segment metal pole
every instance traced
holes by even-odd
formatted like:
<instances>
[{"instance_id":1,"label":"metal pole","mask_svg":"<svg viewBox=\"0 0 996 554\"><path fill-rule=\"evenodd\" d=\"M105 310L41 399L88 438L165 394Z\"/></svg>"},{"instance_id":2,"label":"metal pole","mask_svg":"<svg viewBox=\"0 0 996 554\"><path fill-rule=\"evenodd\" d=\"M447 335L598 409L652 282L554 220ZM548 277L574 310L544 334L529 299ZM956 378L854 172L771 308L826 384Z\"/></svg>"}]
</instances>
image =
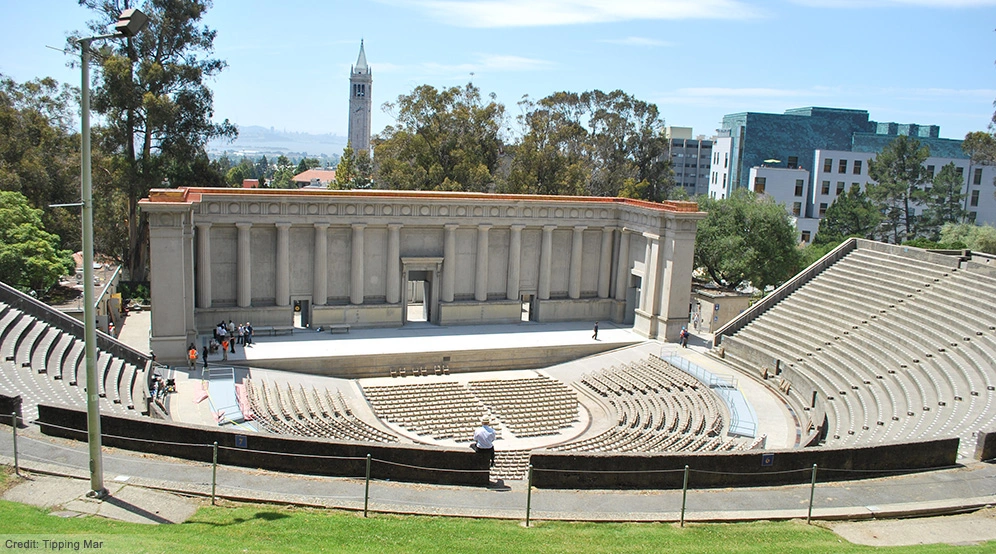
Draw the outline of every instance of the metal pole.
<instances>
[{"instance_id":1,"label":"metal pole","mask_svg":"<svg viewBox=\"0 0 996 554\"><path fill-rule=\"evenodd\" d=\"M684 469L684 473L682 495L682 500L680 520L680 527L683 527L685 518L686 501L687 497L687 491L689 476L689 467L687 464Z\"/></svg>"},{"instance_id":2,"label":"metal pole","mask_svg":"<svg viewBox=\"0 0 996 554\"><path fill-rule=\"evenodd\" d=\"M368 516L368 511L369 491L371 472L371 454L368 453L366 457L365 489L364 496L364 507L363 511L365 519Z\"/></svg>"},{"instance_id":3,"label":"metal pole","mask_svg":"<svg viewBox=\"0 0 996 554\"><path fill-rule=\"evenodd\" d=\"M82 152L81 169L82 233L84 316L85 335L84 339L86 368L87 423L91 490L87 496L102 498L107 493L103 483L103 477L99 404L99 388L96 364L96 329L94 300L93 249L93 213L91 167L90 106L89 68L91 55L90 44L95 37L80 40L82 68L81 95L82 108L81 113L82 128L81 133L81 148Z\"/></svg>"},{"instance_id":4,"label":"metal pole","mask_svg":"<svg viewBox=\"0 0 996 554\"><path fill-rule=\"evenodd\" d=\"M217 470L218 448L218 443L216 440L213 444L213 463L212 478L211 501L212 505L215 505L216 497L216 484Z\"/></svg>"},{"instance_id":5,"label":"metal pole","mask_svg":"<svg viewBox=\"0 0 996 554\"><path fill-rule=\"evenodd\" d=\"M817 475L817 464L813 464L812 473L811 485L811 489L808 512L807 517L807 524L810 523L814 501L815 487Z\"/></svg>"},{"instance_id":6,"label":"metal pole","mask_svg":"<svg viewBox=\"0 0 996 554\"><path fill-rule=\"evenodd\" d=\"M15 475L20 476L19 471L18 453L17 446L17 416L16 412L11 414L12 419L13 439L13 454L15 471Z\"/></svg>"},{"instance_id":7,"label":"metal pole","mask_svg":"<svg viewBox=\"0 0 996 554\"><path fill-rule=\"evenodd\" d=\"M533 467L531 463L528 466L527 491L527 498L526 515L525 526L528 527L530 526L531 505L531 494L533 482Z\"/></svg>"}]
</instances>

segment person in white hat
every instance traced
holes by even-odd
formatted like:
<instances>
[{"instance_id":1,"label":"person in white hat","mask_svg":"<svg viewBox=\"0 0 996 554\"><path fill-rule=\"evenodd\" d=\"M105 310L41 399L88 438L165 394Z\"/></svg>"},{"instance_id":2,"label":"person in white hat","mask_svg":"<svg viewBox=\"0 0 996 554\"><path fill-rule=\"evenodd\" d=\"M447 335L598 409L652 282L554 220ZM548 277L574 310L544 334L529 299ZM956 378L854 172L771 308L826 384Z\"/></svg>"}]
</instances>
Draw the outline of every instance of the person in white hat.
<instances>
[{"instance_id":1,"label":"person in white hat","mask_svg":"<svg viewBox=\"0 0 996 554\"><path fill-rule=\"evenodd\" d=\"M484 417L481 422L481 426L474 432L474 441L471 447L477 452L483 456L488 456L490 467L495 467L495 460L494 441L496 437L495 430L490 425L490 418Z\"/></svg>"}]
</instances>

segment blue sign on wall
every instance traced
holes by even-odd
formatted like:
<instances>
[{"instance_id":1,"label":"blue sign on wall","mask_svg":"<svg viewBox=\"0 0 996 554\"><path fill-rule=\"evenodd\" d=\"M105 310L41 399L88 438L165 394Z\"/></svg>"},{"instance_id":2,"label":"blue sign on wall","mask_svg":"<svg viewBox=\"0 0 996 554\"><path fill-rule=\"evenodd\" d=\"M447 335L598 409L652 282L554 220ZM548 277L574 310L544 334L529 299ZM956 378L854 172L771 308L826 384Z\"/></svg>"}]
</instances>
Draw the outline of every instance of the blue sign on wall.
<instances>
[{"instance_id":1,"label":"blue sign on wall","mask_svg":"<svg viewBox=\"0 0 996 554\"><path fill-rule=\"evenodd\" d=\"M772 467L774 460L774 453L768 453L766 454L762 454L761 459L761 467Z\"/></svg>"},{"instance_id":2,"label":"blue sign on wall","mask_svg":"<svg viewBox=\"0 0 996 554\"><path fill-rule=\"evenodd\" d=\"M247 436L245 435L237 435L235 436L236 442L236 447L241 448L247 448Z\"/></svg>"}]
</instances>

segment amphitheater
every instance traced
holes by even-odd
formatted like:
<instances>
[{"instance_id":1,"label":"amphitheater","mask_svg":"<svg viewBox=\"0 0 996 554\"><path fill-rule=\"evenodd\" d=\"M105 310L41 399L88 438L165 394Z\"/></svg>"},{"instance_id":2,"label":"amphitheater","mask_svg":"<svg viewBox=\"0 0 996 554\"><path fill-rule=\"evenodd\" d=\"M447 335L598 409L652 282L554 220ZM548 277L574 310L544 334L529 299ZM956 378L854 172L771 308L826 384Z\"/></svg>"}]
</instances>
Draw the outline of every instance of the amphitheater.
<instances>
[{"instance_id":1,"label":"amphitheater","mask_svg":"<svg viewBox=\"0 0 996 554\"><path fill-rule=\"evenodd\" d=\"M929 469L948 471L991 458L996 396L996 272L990 257L966 252L940 253L852 238L726 325L703 347L680 349L675 344L644 339L622 326L605 325L599 335L606 352L588 353L583 347L591 342L589 324L556 323L440 328L429 324L407 329L407 338L398 339L399 330L368 330L333 336L301 331L288 336L260 337L251 349L240 347L227 365L212 358L210 371L156 365L147 355L103 334L99 338L100 403L108 445L203 460L180 447L160 448L138 439L185 437L191 442L230 444L248 440L252 449L277 448L298 454L371 452L383 460L406 460L419 468L406 474L384 467L381 477L401 481L479 485L526 479L529 465L543 470L532 484L547 488L680 488L680 475L640 474L643 469L669 470L691 465L726 474L702 486L808 483L808 474L783 480L778 470L808 468L818 460L821 468L868 472L834 478L850 479ZM20 409L27 424L47 435L80 438L85 420L81 324L4 285L0 289L0 410ZM471 350L477 342L501 343L501 348L577 350L579 358L552 365L500 371L457 371L447 363L392 363L373 376L350 379L270 367L267 361L284 356L364 356L367 349L436 350L435 341ZM497 467L487 470L467 446L482 416L490 416L499 434ZM302 470L292 462L271 464L264 457L249 455L230 464L327 475L357 476L356 464ZM234 387L237 405L226 406L215 394L212 373L219 370ZM179 392L152 399L152 374L177 379ZM485 472L486 476L433 477L432 468ZM480 356L495 356L493 345Z\"/></svg>"}]
</instances>

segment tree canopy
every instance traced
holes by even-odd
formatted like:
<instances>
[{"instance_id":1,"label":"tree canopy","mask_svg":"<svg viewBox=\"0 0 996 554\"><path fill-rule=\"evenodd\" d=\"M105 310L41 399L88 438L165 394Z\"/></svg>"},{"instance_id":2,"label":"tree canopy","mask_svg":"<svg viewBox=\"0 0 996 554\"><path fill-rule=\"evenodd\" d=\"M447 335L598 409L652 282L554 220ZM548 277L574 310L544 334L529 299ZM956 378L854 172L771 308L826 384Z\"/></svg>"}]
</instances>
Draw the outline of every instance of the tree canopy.
<instances>
[{"instance_id":1,"label":"tree canopy","mask_svg":"<svg viewBox=\"0 0 996 554\"><path fill-rule=\"evenodd\" d=\"M824 218L820 220L818 233L814 239L814 243L820 245L832 244L836 245L848 237L857 236L864 238L873 238L882 219L882 215L878 208L858 186L852 186L847 193L837 196L826 212Z\"/></svg>"},{"instance_id":2,"label":"tree canopy","mask_svg":"<svg viewBox=\"0 0 996 554\"><path fill-rule=\"evenodd\" d=\"M878 183L868 185L868 196L882 207L883 213L884 234L891 235L895 243L900 243L907 238L913 238L917 236L915 216L915 208L921 197L922 187L927 176L926 169L923 165L930 154L929 148L920 144L916 139L901 135L886 146L877 156L869 161L869 176Z\"/></svg>"},{"instance_id":3,"label":"tree canopy","mask_svg":"<svg viewBox=\"0 0 996 554\"><path fill-rule=\"evenodd\" d=\"M930 187L925 187L920 195L924 208L918 227L918 235L929 240L938 240L942 226L949 223L963 223L968 213L964 206L965 195L963 191L964 180L957 172L955 164L951 162L942 167L933 180Z\"/></svg>"},{"instance_id":4,"label":"tree canopy","mask_svg":"<svg viewBox=\"0 0 996 554\"><path fill-rule=\"evenodd\" d=\"M455 87L439 90L429 85L417 86L411 94L399 96L396 102L384 104L385 111L393 113L397 125L386 127L374 141L376 180L382 188L401 190L438 190L486 192L492 189L501 156L505 109L492 93L486 101L476 86L470 83L462 87Z\"/></svg>"},{"instance_id":5,"label":"tree canopy","mask_svg":"<svg viewBox=\"0 0 996 554\"><path fill-rule=\"evenodd\" d=\"M42 222L42 211L30 207L26 197L18 192L10 191L0 191L0 280L23 291L45 291L58 282L59 278L74 271L75 265L70 251L59 249L60 238L56 235L45 231Z\"/></svg>"},{"instance_id":6,"label":"tree canopy","mask_svg":"<svg viewBox=\"0 0 996 554\"><path fill-rule=\"evenodd\" d=\"M796 231L786 210L768 197L756 194L746 189L738 189L728 198L719 200L706 197L699 197L699 207L709 215L699 222L695 248L695 266L703 270L716 284L729 289L737 289L750 285L761 291L784 282L799 270L802 258L796 243Z\"/></svg>"},{"instance_id":7,"label":"tree canopy","mask_svg":"<svg viewBox=\"0 0 996 554\"><path fill-rule=\"evenodd\" d=\"M97 84L93 92L93 109L104 116L104 127L100 132L100 145L109 155L105 169L111 176L109 184L121 191L126 202L118 216L128 226L128 246L123 252L116 252L126 264L133 279L142 280L146 269L147 217L138 211L138 202L152 188L166 183L218 182L218 175L203 175L212 170L203 153L207 139L221 136L234 137L238 131L226 120L219 124L213 122L213 96L205 81L224 69L225 62L210 57L216 32L201 24L202 17L211 6L211 0L148 0L142 7L149 17L149 27L133 38L103 42L95 51ZM91 32L102 33L117 20L122 10L131 6L130 0L79 0L79 4L94 12L96 19L88 23Z\"/></svg>"},{"instance_id":8,"label":"tree canopy","mask_svg":"<svg viewBox=\"0 0 996 554\"><path fill-rule=\"evenodd\" d=\"M943 226L940 233L941 241L945 243L961 243L971 250L996 255L996 227L989 225L977 225L966 223L959 224L947 224Z\"/></svg>"}]
</instances>

